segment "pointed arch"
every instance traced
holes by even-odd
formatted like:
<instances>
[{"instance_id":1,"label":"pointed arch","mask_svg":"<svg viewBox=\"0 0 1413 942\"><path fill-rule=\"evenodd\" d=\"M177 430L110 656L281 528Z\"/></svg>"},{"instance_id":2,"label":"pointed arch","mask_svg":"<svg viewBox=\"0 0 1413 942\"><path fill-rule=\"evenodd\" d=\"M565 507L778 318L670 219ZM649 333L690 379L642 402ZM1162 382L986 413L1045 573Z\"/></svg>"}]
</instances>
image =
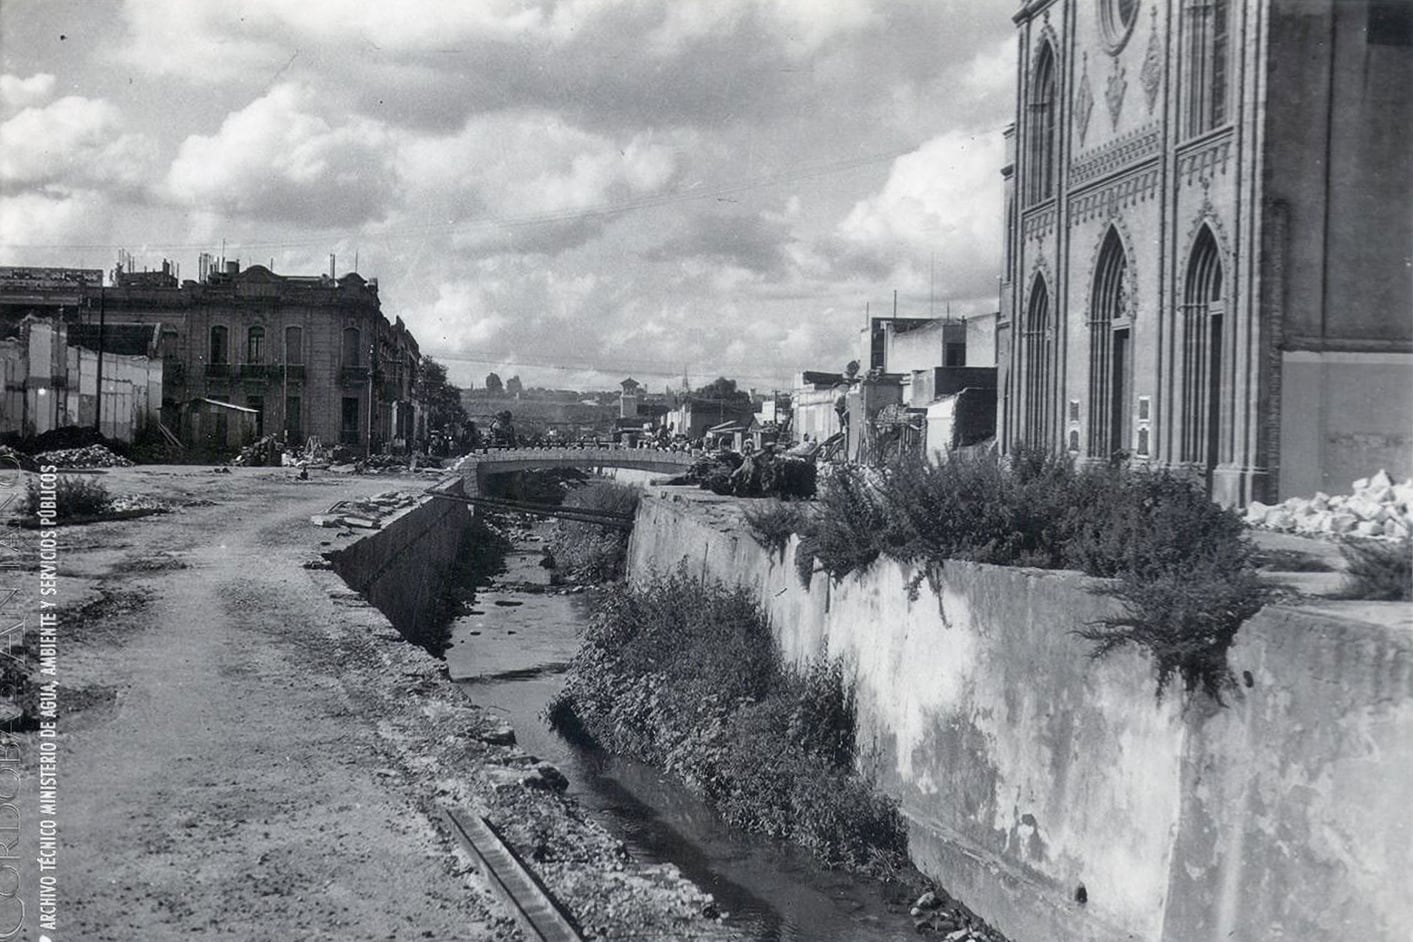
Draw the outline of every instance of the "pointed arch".
<instances>
[{"instance_id":1,"label":"pointed arch","mask_svg":"<svg viewBox=\"0 0 1413 942\"><path fill-rule=\"evenodd\" d=\"M1024 373L1024 440L1029 445L1043 447L1048 444L1047 437L1049 408L1048 397L1052 370L1051 366L1054 350L1050 293L1042 273L1036 273L1032 282L1023 331Z\"/></svg>"},{"instance_id":2,"label":"pointed arch","mask_svg":"<svg viewBox=\"0 0 1413 942\"><path fill-rule=\"evenodd\" d=\"M1130 327L1126 317L1129 306L1129 271L1128 254L1117 226L1111 224L1105 232L1094 269L1088 320L1090 342L1088 404L1088 452L1090 456L1107 458L1127 448L1129 443L1129 407L1131 384Z\"/></svg>"},{"instance_id":3,"label":"pointed arch","mask_svg":"<svg viewBox=\"0 0 1413 942\"><path fill-rule=\"evenodd\" d=\"M1059 107L1057 59L1054 44L1047 38L1040 43L1028 85L1026 107L1026 139L1027 151L1025 196L1027 205L1042 201L1054 195L1057 176L1057 132Z\"/></svg>"},{"instance_id":4,"label":"pointed arch","mask_svg":"<svg viewBox=\"0 0 1413 942\"><path fill-rule=\"evenodd\" d=\"M1210 475L1218 460L1217 447L1221 413L1220 380L1222 356L1222 325L1224 312L1224 272L1218 242L1210 227L1204 222L1190 250L1184 282L1181 309L1179 374L1181 385L1179 426L1181 430L1179 459L1204 467Z\"/></svg>"}]
</instances>

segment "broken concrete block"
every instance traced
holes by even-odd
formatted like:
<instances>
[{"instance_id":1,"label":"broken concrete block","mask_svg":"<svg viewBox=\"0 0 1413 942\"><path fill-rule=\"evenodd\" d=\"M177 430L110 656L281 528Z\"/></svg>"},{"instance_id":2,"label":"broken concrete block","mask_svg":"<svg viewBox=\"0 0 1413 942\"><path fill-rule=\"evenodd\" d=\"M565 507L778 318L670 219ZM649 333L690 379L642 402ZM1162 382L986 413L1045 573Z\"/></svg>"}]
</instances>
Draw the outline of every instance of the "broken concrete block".
<instances>
[{"instance_id":1,"label":"broken concrete block","mask_svg":"<svg viewBox=\"0 0 1413 942\"><path fill-rule=\"evenodd\" d=\"M1381 469L1374 475L1370 479L1369 483L1372 488L1388 488L1393 486L1393 481L1386 470Z\"/></svg>"},{"instance_id":2,"label":"broken concrete block","mask_svg":"<svg viewBox=\"0 0 1413 942\"><path fill-rule=\"evenodd\" d=\"M1382 535L1382 528L1380 524L1370 520L1361 520L1355 527L1353 531L1353 535L1361 537L1370 537Z\"/></svg>"}]
</instances>

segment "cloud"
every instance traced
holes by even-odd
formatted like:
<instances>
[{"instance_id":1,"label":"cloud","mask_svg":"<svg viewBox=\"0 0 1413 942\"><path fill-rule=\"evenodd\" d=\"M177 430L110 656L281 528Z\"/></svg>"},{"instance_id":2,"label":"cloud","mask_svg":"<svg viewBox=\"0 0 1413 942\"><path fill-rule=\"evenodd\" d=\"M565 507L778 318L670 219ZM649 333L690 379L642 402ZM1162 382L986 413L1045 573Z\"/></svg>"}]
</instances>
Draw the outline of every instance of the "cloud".
<instances>
[{"instance_id":1,"label":"cloud","mask_svg":"<svg viewBox=\"0 0 1413 942\"><path fill-rule=\"evenodd\" d=\"M836 261L873 276L884 270L907 273L913 283L930 272L934 258L941 296L978 296L992 290L998 273L1003 217L1001 168L1005 154L1002 135L947 132L928 141L917 150L896 160L881 191L856 204L836 229L837 240L830 244Z\"/></svg>"},{"instance_id":2,"label":"cloud","mask_svg":"<svg viewBox=\"0 0 1413 942\"><path fill-rule=\"evenodd\" d=\"M790 239L790 230L784 223L762 217L736 214L700 213L690 218L684 231L644 254L644 258L651 261L673 261L687 259L724 264L759 275L782 272L788 261L786 245Z\"/></svg>"},{"instance_id":3,"label":"cloud","mask_svg":"<svg viewBox=\"0 0 1413 942\"><path fill-rule=\"evenodd\" d=\"M165 192L174 202L190 209L297 222L310 227L347 226L382 218L396 185L394 141L387 128L378 122L351 114L334 125L320 115L311 91L287 82L226 117L215 135L189 135L181 145L166 177Z\"/></svg>"},{"instance_id":4,"label":"cloud","mask_svg":"<svg viewBox=\"0 0 1413 942\"><path fill-rule=\"evenodd\" d=\"M0 181L9 186L42 186L61 182L69 186L104 183L134 186L145 179L156 156L155 143L143 135L123 132L120 112L106 101L70 95L41 107L26 107L0 125Z\"/></svg>"},{"instance_id":5,"label":"cloud","mask_svg":"<svg viewBox=\"0 0 1413 942\"><path fill-rule=\"evenodd\" d=\"M24 108L44 102L51 97L56 83L55 75L45 73L38 73L25 79L12 75L0 75L0 99L7 108Z\"/></svg>"},{"instance_id":6,"label":"cloud","mask_svg":"<svg viewBox=\"0 0 1413 942\"><path fill-rule=\"evenodd\" d=\"M108 205L99 193L91 191L77 191L63 194L32 192L0 197L0 247L27 247L92 242L106 234L110 215ZM33 248L25 248L26 256L15 255L13 249L0 248L11 264L74 264L70 256L55 259L47 255L36 259Z\"/></svg>"},{"instance_id":7,"label":"cloud","mask_svg":"<svg viewBox=\"0 0 1413 942\"><path fill-rule=\"evenodd\" d=\"M450 246L469 252L502 251L556 253L581 244L599 232L612 210L656 194L675 179L679 146L642 133L618 140L575 127L551 112L506 112L472 118L457 134L436 136L405 135L399 151L398 170L407 200L402 216L388 225L404 226L421 217L451 230Z\"/></svg>"}]
</instances>

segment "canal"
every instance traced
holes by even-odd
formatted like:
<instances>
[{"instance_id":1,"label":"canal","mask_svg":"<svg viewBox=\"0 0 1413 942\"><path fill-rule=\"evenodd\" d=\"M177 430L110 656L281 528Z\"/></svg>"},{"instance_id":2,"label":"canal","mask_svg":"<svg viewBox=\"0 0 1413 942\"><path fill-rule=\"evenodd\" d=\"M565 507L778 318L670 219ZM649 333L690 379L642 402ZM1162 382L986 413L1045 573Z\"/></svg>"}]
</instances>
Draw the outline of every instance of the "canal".
<instances>
[{"instance_id":1,"label":"canal","mask_svg":"<svg viewBox=\"0 0 1413 942\"><path fill-rule=\"evenodd\" d=\"M891 942L916 936L905 897L878 881L822 867L797 847L731 829L701 800L649 766L573 744L550 729L541 714L561 685L589 612L589 595L549 591L549 572L541 566L543 542L551 525L536 524L506 557L506 568L491 587L478 591L474 611L456 620L446 657L451 677L463 684L474 701L501 715L515 729L520 747L555 764L569 778L570 792L641 859L671 863L715 898L726 919L759 942Z\"/></svg>"}]
</instances>

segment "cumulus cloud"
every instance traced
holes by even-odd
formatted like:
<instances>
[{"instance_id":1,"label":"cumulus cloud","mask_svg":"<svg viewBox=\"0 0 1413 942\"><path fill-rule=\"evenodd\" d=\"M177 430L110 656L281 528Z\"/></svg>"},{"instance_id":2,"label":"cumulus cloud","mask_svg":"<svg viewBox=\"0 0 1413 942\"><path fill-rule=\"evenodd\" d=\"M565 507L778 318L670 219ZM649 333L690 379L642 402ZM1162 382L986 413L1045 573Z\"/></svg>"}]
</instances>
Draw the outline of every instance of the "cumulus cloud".
<instances>
[{"instance_id":1,"label":"cumulus cloud","mask_svg":"<svg viewBox=\"0 0 1413 942\"><path fill-rule=\"evenodd\" d=\"M52 96L56 81L54 75L46 73L38 73L27 78L8 74L0 75L0 99L7 108L24 108L44 102Z\"/></svg>"},{"instance_id":2,"label":"cumulus cloud","mask_svg":"<svg viewBox=\"0 0 1413 942\"><path fill-rule=\"evenodd\" d=\"M35 257L16 254L7 247L57 245L96 241L107 234L109 207L100 194L92 191L76 191L62 194L32 192L0 197L0 257L7 257L7 263L73 265L73 261L64 257L44 257L36 262Z\"/></svg>"},{"instance_id":3,"label":"cumulus cloud","mask_svg":"<svg viewBox=\"0 0 1413 942\"><path fill-rule=\"evenodd\" d=\"M933 138L914 152L897 159L881 192L857 203L837 227L836 260L874 275L883 270L911 269L912 274L929 272L934 257L941 291L969 298L993 289L999 266L1003 209L1000 170L1005 155L1001 135L948 132Z\"/></svg>"},{"instance_id":4,"label":"cumulus cloud","mask_svg":"<svg viewBox=\"0 0 1413 942\"><path fill-rule=\"evenodd\" d=\"M99 183L134 185L145 179L156 154L154 143L143 135L123 132L120 112L107 101L69 95L46 105L25 108L0 125L0 179L7 187L47 185L62 182L70 186Z\"/></svg>"},{"instance_id":5,"label":"cumulus cloud","mask_svg":"<svg viewBox=\"0 0 1413 942\"><path fill-rule=\"evenodd\" d=\"M672 181L678 167L677 147L644 133L617 140L569 125L552 112L504 112L470 119L458 134L437 136L407 135L400 147L398 169L409 202L404 216L434 219L452 231L451 245L470 250L502 248L528 252L556 252L580 244L599 231L608 211L658 192Z\"/></svg>"},{"instance_id":6,"label":"cumulus cloud","mask_svg":"<svg viewBox=\"0 0 1413 942\"><path fill-rule=\"evenodd\" d=\"M381 123L354 115L332 124L319 114L311 92L288 82L226 117L215 135L190 135L181 145L166 177L165 191L172 200L191 209L294 221L313 227L352 225L382 217L396 183L393 138Z\"/></svg>"}]
</instances>

